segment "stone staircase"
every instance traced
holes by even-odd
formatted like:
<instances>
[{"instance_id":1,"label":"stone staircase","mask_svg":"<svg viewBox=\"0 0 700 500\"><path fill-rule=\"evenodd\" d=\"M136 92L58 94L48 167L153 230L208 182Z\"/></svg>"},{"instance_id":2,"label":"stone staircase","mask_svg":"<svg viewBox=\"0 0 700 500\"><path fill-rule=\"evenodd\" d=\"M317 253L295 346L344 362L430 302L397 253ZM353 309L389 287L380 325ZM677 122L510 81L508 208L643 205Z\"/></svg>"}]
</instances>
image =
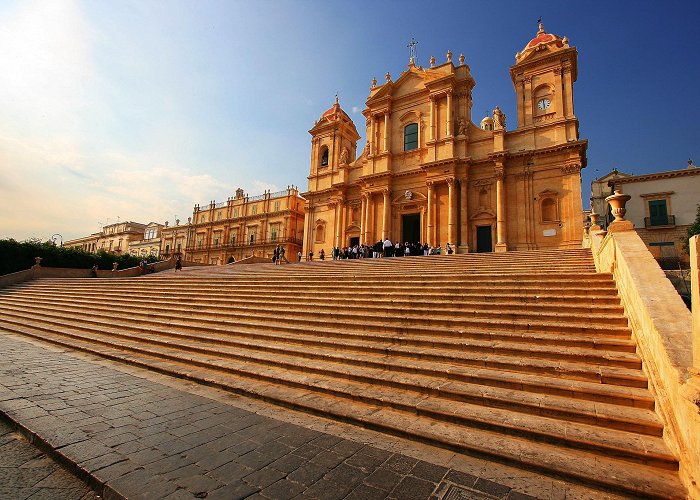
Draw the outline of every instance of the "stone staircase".
<instances>
[{"instance_id":1,"label":"stone staircase","mask_svg":"<svg viewBox=\"0 0 700 500\"><path fill-rule=\"evenodd\" d=\"M268 264L194 268L129 279L43 279L0 290L0 332L12 332L214 386L281 405L465 453L632 496L679 498L686 496L677 476L678 462L662 440L663 426L653 409L655 404L611 275L595 273L589 250L570 250L314 262L279 266Z\"/></svg>"}]
</instances>

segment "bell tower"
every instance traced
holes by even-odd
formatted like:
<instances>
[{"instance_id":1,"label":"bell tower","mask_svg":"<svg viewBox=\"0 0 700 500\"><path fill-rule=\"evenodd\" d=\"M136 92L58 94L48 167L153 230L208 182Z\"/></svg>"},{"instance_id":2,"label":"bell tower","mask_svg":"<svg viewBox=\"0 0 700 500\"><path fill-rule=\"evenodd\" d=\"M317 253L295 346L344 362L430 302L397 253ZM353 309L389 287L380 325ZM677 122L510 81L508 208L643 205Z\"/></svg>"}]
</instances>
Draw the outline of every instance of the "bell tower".
<instances>
[{"instance_id":1,"label":"bell tower","mask_svg":"<svg viewBox=\"0 0 700 500\"><path fill-rule=\"evenodd\" d=\"M317 183L326 184L322 179L329 178L326 188L337 181L340 171L356 160L356 152L357 142L360 138L352 119L340 108L337 95L334 105L324 113L309 132L312 136L312 145L309 184L309 189L317 189Z\"/></svg>"},{"instance_id":2,"label":"bell tower","mask_svg":"<svg viewBox=\"0 0 700 500\"><path fill-rule=\"evenodd\" d=\"M543 25L540 22L538 32L522 51L516 54L516 64L509 69L517 98L518 128L563 125L565 137L560 137L566 141L578 140L578 121L574 114L573 85L577 78L577 49L569 46L568 38L545 32Z\"/></svg>"}]
</instances>

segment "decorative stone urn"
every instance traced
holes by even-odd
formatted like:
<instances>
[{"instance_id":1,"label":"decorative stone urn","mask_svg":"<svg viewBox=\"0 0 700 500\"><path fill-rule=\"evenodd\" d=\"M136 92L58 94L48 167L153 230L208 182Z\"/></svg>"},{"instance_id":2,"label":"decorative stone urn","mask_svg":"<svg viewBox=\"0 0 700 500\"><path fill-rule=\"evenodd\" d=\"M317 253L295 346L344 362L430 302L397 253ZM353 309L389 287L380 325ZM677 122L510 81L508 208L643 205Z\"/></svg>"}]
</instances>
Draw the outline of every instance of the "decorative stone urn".
<instances>
[{"instance_id":1,"label":"decorative stone urn","mask_svg":"<svg viewBox=\"0 0 700 500\"><path fill-rule=\"evenodd\" d=\"M615 190L613 195L606 197L605 201L610 204L612 213L615 218L615 222L619 222L624 221L624 217L626 213L625 205L631 198L632 196L621 193L619 190Z\"/></svg>"},{"instance_id":2,"label":"decorative stone urn","mask_svg":"<svg viewBox=\"0 0 700 500\"><path fill-rule=\"evenodd\" d=\"M626 231L634 229L634 224L630 221L624 219L626 212L625 204L631 199L630 195L623 194L619 190L615 190L614 194L605 199L611 207L611 212L616 219L610 223L608 227L608 232Z\"/></svg>"},{"instance_id":3,"label":"decorative stone urn","mask_svg":"<svg viewBox=\"0 0 700 500\"><path fill-rule=\"evenodd\" d=\"M594 211L591 211L590 215L589 215L591 223L591 227L598 226L600 225L598 223L600 215Z\"/></svg>"}]
</instances>

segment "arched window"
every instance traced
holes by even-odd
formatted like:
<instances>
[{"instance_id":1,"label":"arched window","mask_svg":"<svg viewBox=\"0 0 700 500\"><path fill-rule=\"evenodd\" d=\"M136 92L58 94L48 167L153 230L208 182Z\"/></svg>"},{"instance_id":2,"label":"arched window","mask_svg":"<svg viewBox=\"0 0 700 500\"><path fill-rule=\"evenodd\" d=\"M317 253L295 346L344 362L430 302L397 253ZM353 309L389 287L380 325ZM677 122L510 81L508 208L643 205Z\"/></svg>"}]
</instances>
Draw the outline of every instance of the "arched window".
<instances>
[{"instance_id":1,"label":"arched window","mask_svg":"<svg viewBox=\"0 0 700 500\"><path fill-rule=\"evenodd\" d=\"M329 152L327 147L323 147L322 149L321 156L320 166L328 166L329 156Z\"/></svg>"},{"instance_id":2,"label":"arched window","mask_svg":"<svg viewBox=\"0 0 700 500\"><path fill-rule=\"evenodd\" d=\"M418 123L412 123L407 125L404 129L404 151L408 151L413 150L418 148Z\"/></svg>"}]
</instances>

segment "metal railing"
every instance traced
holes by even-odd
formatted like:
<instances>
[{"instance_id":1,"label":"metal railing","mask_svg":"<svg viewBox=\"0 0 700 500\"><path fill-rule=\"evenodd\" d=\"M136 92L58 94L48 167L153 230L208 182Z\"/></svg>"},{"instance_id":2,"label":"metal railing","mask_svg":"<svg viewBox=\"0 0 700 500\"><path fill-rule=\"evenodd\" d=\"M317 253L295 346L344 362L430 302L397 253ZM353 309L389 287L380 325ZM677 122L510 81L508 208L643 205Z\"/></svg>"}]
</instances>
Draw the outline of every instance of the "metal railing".
<instances>
[{"instance_id":1,"label":"metal railing","mask_svg":"<svg viewBox=\"0 0 700 500\"><path fill-rule=\"evenodd\" d=\"M669 215L665 217L655 217L653 218L649 217L645 217L644 220L645 228L656 227L675 226L675 215Z\"/></svg>"}]
</instances>

